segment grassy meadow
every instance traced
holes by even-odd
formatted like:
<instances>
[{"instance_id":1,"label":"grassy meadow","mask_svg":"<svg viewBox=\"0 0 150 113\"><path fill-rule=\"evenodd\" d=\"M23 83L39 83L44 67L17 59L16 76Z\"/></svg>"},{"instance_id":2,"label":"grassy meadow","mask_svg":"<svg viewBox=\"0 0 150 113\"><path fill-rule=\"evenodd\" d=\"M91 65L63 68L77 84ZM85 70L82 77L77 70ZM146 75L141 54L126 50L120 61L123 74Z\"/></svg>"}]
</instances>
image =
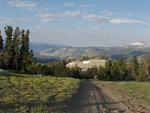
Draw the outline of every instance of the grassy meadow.
<instances>
[{"instance_id":1,"label":"grassy meadow","mask_svg":"<svg viewBox=\"0 0 150 113\"><path fill-rule=\"evenodd\" d=\"M16 75L18 76L0 76L0 113L45 113L49 112L54 113L59 109L55 110L56 106L59 106L60 104L64 105L64 102L68 100L75 93L79 86L80 82L79 80L68 78L57 78L53 77L33 76L25 76L27 75L20 76Z\"/></svg>"},{"instance_id":2,"label":"grassy meadow","mask_svg":"<svg viewBox=\"0 0 150 113\"><path fill-rule=\"evenodd\" d=\"M116 89L118 90L127 96L132 97L134 98L132 99L136 99L138 102L143 104L147 106L150 106L150 83L148 82L102 82L108 86L114 88L112 89Z\"/></svg>"}]
</instances>

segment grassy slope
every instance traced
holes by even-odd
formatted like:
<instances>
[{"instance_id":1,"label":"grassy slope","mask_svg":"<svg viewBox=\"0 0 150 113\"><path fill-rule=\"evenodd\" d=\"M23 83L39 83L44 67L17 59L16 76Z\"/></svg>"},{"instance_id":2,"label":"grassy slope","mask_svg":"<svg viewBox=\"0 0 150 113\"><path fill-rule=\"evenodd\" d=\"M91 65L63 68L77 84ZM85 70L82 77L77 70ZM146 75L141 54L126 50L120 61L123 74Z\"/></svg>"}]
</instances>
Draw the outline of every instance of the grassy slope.
<instances>
[{"instance_id":1,"label":"grassy slope","mask_svg":"<svg viewBox=\"0 0 150 113\"><path fill-rule=\"evenodd\" d=\"M104 82L104 83L113 88L118 90L124 94L130 97L132 97L138 101L139 102L147 106L150 106L150 83L146 82Z\"/></svg>"},{"instance_id":2,"label":"grassy slope","mask_svg":"<svg viewBox=\"0 0 150 113\"><path fill-rule=\"evenodd\" d=\"M0 76L0 112L11 112L11 113L15 112L28 113L26 112L39 113L44 113L49 112L49 109L51 105L55 103L59 103L63 102L67 98L71 97L72 95L77 89L79 85L79 80L72 79L68 78L62 78L48 77L28 76L12 76L10 77Z\"/></svg>"}]
</instances>

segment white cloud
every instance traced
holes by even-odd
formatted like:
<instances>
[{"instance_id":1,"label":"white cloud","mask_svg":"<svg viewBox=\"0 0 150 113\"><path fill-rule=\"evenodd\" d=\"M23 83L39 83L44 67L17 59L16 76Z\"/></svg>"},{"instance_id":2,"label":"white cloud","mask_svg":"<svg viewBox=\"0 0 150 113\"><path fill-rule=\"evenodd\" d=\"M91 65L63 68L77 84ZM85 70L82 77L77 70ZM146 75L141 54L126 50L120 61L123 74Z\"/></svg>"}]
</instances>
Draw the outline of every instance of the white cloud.
<instances>
[{"instance_id":1,"label":"white cloud","mask_svg":"<svg viewBox=\"0 0 150 113\"><path fill-rule=\"evenodd\" d=\"M97 21L102 21L110 19L110 16L100 15L101 16L98 15L91 14L83 16L84 19L87 19Z\"/></svg>"},{"instance_id":2,"label":"white cloud","mask_svg":"<svg viewBox=\"0 0 150 113\"><path fill-rule=\"evenodd\" d=\"M71 11L59 12L58 14L57 12L53 13L50 12L38 7L39 6L35 3L37 2L32 2L28 0L9 0L8 2L10 6L17 7L17 8L21 8L34 12L37 17L41 20L45 22L52 21L56 21L63 22L64 20L65 19L71 17L77 17L81 19L92 20L92 21L101 22L106 20L110 20L110 23L115 24L133 24L131 25L137 24L150 25L138 20L128 19L119 19L117 18L111 19L113 14L113 12L105 10L104 11L100 11L100 15L90 14L88 13L90 12L84 12L79 10ZM0 18L0 23L14 23L16 20L8 18ZM67 2L62 5L65 7L72 7L76 5L75 3L71 2ZM86 4L88 5L84 5L81 7L88 8L93 7L93 5L91 4ZM127 15L131 15L130 13Z\"/></svg>"},{"instance_id":3,"label":"white cloud","mask_svg":"<svg viewBox=\"0 0 150 113\"><path fill-rule=\"evenodd\" d=\"M66 7L72 7L76 5L75 3L71 2L66 2L68 3L64 3L63 6Z\"/></svg>"},{"instance_id":4,"label":"white cloud","mask_svg":"<svg viewBox=\"0 0 150 113\"><path fill-rule=\"evenodd\" d=\"M10 0L8 3L12 6L19 8L24 8L28 10L31 10L35 8L36 6L36 4L25 0Z\"/></svg>"},{"instance_id":5,"label":"white cloud","mask_svg":"<svg viewBox=\"0 0 150 113\"><path fill-rule=\"evenodd\" d=\"M31 22L32 20L28 18L18 18L20 19L16 18L18 19L14 18L8 18L0 17L0 24L14 24L27 23Z\"/></svg>"},{"instance_id":6,"label":"white cloud","mask_svg":"<svg viewBox=\"0 0 150 113\"><path fill-rule=\"evenodd\" d=\"M85 4L87 5L82 5L82 8L91 8L95 6L92 4Z\"/></svg>"},{"instance_id":7,"label":"white cloud","mask_svg":"<svg viewBox=\"0 0 150 113\"><path fill-rule=\"evenodd\" d=\"M100 14L107 16L112 16L113 14L113 12L111 11L104 10L99 12L102 13Z\"/></svg>"},{"instance_id":8,"label":"white cloud","mask_svg":"<svg viewBox=\"0 0 150 113\"><path fill-rule=\"evenodd\" d=\"M53 13L46 11L43 9L39 8L37 4L36 3L25 0L10 0L8 3L9 5L14 7L27 9L27 10L35 12L35 13L39 18L40 19L45 22L52 21L63 21L64 18L69 17L77 17L81 16L81 12L79 11L74 10L76 11L67 11L60 13ZM68 7L75 6L76 4L72 2L67 2L69 3L64 3L64 5L62 6Z\"/></svg>"},{"instance_id":9,"label":"white cloud","mask_svg":"<svg viewBox=\"0 0 150 113\"><path fill-rule=\"evenodd\" d=\"M79 11L66 11L65 13L64 11L64 16L66 16L77 17L81 16L81 12Z\"/></svg>"},{"instance_id":10,"label":"white cloud","mask_svg":"<svg viewBox=\"0 0 150 113\"><path fill-rule=\"evenodd\" d=\"M143 22L138 20L126 19L112 19L111 18L110 23L115 24L119 24L117 25L122 24L132 24L130 25L139 24L143 24Z\"/></svg>"},{"instance_id":11,"label":"white cloud","mask_svg":"<svg viewBox=\"0 0 150 113\"><path fill-rule=\"evenodd\" d=\"M65 11L67 12L57 13L39 13L39 17L43 20L46 21L59 20L63 20L64 18L71 17L80 17L81 16L81 12L79 11Z\"/></svg>"}]
</instances>

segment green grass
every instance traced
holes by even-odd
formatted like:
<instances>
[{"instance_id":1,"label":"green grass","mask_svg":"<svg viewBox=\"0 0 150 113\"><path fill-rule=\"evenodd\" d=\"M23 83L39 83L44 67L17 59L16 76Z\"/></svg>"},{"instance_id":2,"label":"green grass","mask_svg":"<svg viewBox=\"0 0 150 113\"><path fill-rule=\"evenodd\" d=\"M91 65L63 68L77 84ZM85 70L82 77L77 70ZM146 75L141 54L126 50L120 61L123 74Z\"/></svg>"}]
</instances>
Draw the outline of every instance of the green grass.
<instances>
[{"instance_id":1,"label":"green grass","mask_svg":"<svg viewBox=\"0 0 150 113\"><path fill-rule=\"evenodd\" d=\"M137 101L141 102L146 105L150 106L150 83L148 82L104 82L106 85L107 83L107 85L119 90L120 91L121 91L125 94L136 99Z\"/></svg>"},{"instance_id":2,"label":"green grass","mask_svg":"<svg viewBox=\"0 0 150 113\"><path fill-rule=\"evenodd\" d=\"M11 76L13 74L11 72L4 70L0 69L0 75L7 76Z\"/></svg>"},{"instance_id":3,"label":"green grass","mask_svg":"<svg viewBox=\"0 0 150 113\"><path fill-rule=\"evenodd\" d=\"M78 80L73 79L69 78L60 78L50 77L30 76L20 76L16 75L18 76L12 76L8 77L4 76L0 76L0 113L30 113L28 112L35 113L45 113L49 112L51 105L63 103L63 102L71 97L75 92L78 89L80 81Z\"/></svg>"}]
</instances>

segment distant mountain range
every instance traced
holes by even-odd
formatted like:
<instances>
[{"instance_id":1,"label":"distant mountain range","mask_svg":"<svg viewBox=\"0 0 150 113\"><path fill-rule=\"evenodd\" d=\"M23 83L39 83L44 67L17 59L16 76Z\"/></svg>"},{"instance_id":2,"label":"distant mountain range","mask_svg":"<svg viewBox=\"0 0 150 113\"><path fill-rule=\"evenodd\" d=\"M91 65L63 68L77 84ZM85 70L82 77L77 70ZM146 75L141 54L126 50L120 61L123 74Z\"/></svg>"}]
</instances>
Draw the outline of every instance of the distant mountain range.
<instances>
[{"instance_id":1,"label":"distant mountain range","mask_svg":"<svg viewBox=\"0 0 150 113\"><path fill-rule=\"evenodd\" d=\"M68 46L67 46L59 44L55 44L41 43L32 43L34 42L30 43L30 47L33 51L38 52L39 52L45 49L50 48L57 48L70 47Z\"/></svg>"},{"instance_id":2,"label":"distant mountain range","mask_svg":"<svg viewBox=\"0 0 150 113\"><path fill-rule=\"evenodd\" d=\"M35 57L38 59L40 59L50 61L47 59L54 59L52 60L61 59L74 58L78 58L82 56L87 56L94 57L105 56L109 57L113 59L117 59L122 57L123 58L128 58L132 56L138 56L149 55L150 53L150 43L138 42L132 42L134 43L126 44L114 47L72 47L63 45L51 44L41 44L31 43L31 48L34 52Z\"/></svg>"}]
</instances>

